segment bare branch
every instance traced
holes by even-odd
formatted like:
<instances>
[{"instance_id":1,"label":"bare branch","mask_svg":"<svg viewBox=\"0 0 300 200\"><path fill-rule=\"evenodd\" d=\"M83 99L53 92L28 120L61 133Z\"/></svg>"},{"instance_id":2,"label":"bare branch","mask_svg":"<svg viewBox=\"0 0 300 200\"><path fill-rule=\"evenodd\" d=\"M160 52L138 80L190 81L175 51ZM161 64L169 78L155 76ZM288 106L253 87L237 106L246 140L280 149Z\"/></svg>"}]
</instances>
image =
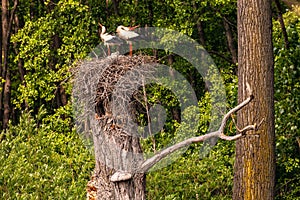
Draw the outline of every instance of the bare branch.
<instances>
[{"instance_id":1,"label":"bare branch","mask_svg":"<svg viewBox=\"0 0 300 200\"><path fill-rule=\"evenodd\" d=\"M241 129L237 129L239 128L237 126L236 128L239 133L243 133L249 130L256 130L257 125L255 124L253 125L249 125Z\"/></svg>"},{"instance_id":2,"label":"bare branch","mask_svg":"<svg viewBox=\"0 0 300 200\"><path fill-rule=\"evenodd\" d=\"M165 157L170 154L176 151L193 143L198 143L213 137L218 137L221 139L230 141L239 139L240 138L245 135L245 132L249 130L256 130L257 127L256 124L247 126L242 129L239 134L232 136L228 136L223 133L225 128L226 123L229 117L234 113L241 109L245 106L253 99L253 95L248 83L247 87L247 91L250 93L248 98L238 105L232 109L224 116L220 127L218 131L213 132L203 135L197 137L193 137L178 143L163 150L158 153L152 157L143 162L141 166L137 171L138 172L143 172L147 171L158 162Z\"/></svg>"},{"instance_id":3,"label":"bare branch","mask_svg":"<svg viewBox=\"0 0 300 200\"><path fill-rule=\"evenodd\" d=\"M251 90L249 86L247 88L249 87L249 89L248 89L250 94L248 98L238 105L232 109L224 116L219 129L220 132L223 132L224 129L227 121L228 119L231 115L239 110L249 103L254 97Z\"/></svg>"},{"instance_id":4,"label":"bare branch","mask_svg":"<svg viewBox=\"0 0 300 200\"><path fill-rule=\"evenodd\" d=\"M142 78L143 92L144 98L146 111L148 124L148 130L151 137L152 137L153 147L154 152L156 152L156 142L154 137L152 133L151 126L151 121L149 112L148 101L146 91L144 80L144 76L142 76Z\"/></svg>"},{"instance_id":5,"label":"bare branch","mask_svg":"<svg viewBox=\"0 0 300 200\"><path fill-rule=\"evenodd\" d=\"M157 153L157 154L143 162L141 166L137 171L138 172L148 171L149 169L162 159L168 155L176 151L193 143L197 143L213 137L218 137L219 135L219 131L215 131L217 132L212 132L207 134L196 137L193 137L178 143L163 150Z\"/></svg>"},{"instance_id":6,"label":"bare branch","mask_svg":"<svg viewBox=\"0 0 300 200\"><path fill-rule=\"evenodd\" d=\"M223 118L220 127L217 131L208 133L208 134L190 138L178 143L163 150L159 152L152 157L146 160L133 172L125 172L117 171L112 177L111 181L120 181L126 179L130 179L134 173L138 173L142 172L143 173L147 171L157 163L164 158L174 152L184 147L186 147L193 143L202 142L210 138L217 137L224 140L231 141L236 140L246 135L246 132L250 130L257 130L257 126L258 128L264 120L264 119L260 122L258 126L255 124L246 126L240 130L237 127L239 134L232 136L228 136L224 134L225 126L230 116L234 113L241 109L249 103L254 97L251 89L248 83L247 84L246 90L249 94L249 97L238 105L226 113Z\"/></svg>"},{"instance_id":7,"label":"bare branch","mask_svg":"<svg viewBox=\"0 0 300 200\"><path fill-rule=\"evenodd\" d=\"M218 137L221 139L229 141L233 141L238 139L242 137L243 136L245 135L241 133L233 136L229 136L222 134L221 133Z\"/></svg>"}]
</instances>

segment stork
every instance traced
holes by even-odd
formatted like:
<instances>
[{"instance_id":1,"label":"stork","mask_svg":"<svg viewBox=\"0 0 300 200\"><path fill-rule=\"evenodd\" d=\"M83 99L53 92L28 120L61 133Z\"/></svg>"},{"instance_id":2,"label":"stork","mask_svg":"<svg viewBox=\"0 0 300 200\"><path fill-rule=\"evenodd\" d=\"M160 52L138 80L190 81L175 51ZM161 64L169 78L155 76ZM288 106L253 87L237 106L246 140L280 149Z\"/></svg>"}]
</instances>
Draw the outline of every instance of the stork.
<instances>
[{"instance_id":1,"label":"stork","mask_svg":"<svg viewBox=\"0 0 300 200\"><path fill-rule=\"evenodd\" d=\"M103 26L103 25L99 23L99 25L101 28L101 32L100 37L104 43L105 46L106 44L108 51L108 55L112 54L111 53L110 50L110 46L119 45L121 45L123 43L121 39L114 35L113 35L106 33L105 34L106 30L105 26Z\"/></svg>"},{"instance_id":2,"label":"stork","mask_svg":"<svg viewBox=\"0 0 300 200\"><path fill-rule=\"evenodd\" d=\"M126 27L121 25L119 26L118 26L116 31L118 36L122 39L127 41L129 44L129 55L132 56L132 41L139 38L140 36L140 35L132 30L137 29L135 28L139 27L139 25L132 27Z\"/></svg>"}]
</instances>

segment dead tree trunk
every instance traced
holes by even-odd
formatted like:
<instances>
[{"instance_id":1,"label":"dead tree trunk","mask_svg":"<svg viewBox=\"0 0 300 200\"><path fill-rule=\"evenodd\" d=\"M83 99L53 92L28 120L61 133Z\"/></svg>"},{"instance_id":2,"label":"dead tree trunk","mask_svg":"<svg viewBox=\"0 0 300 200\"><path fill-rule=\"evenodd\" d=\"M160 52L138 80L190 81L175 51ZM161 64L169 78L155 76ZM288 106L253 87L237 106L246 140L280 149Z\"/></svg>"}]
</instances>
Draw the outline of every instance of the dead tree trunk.
<instances>
[{"instance_id":1,"label":"dead tree trunk","mask_svg":"<svg viewBox=\"0 0 300 200\"><path fill-rule=\"evenodd\" d=\"M137 101L131 100L129 116L117 115L121 118L115 118L112 114L113 107L112 102L112 94L120 78L128 71L142 63L146 63L153 62L153 58L147 60L147 57L141 57L135 56L133 57L119 56L113 61L111 61L112 57L102 61L100 64L91 62L88 67L92 70L93 66L98 67L95 72L100 74L94 76L98 78L92 82L97 85L97 92L95 108L96 115L95 119L90 119L93 129L93 133L99 133L92 135L93 139L96 164L94 174L88 184L88 199L115 200L128 200L137 199L141 200L145 199L145 175L143 171L136 171L144 160L140 143L140 138L133 129L125 129L123 124L119 121L129 117L135 118L134 114L141 105L136 106ZM129 84L135 83L135 80L127 80ZM127 85L123 88L127 90ZM91 72L93 77L95 73ZM88 78L89 82L92 79ZM101 70L99 73L99 66Z\"/></svg>"},{"instance_id":2,"label":"dead tree trunk","mask_svg":"<svg viewBox=\"0 0 300 200\"><path fill-rule=\"evenodd\" d=\"M271 7L271 0L238 0L238 76L239 80L238 91L238 99L240 103L246 97L246 82L253 88L254 101L245 109L238 113L238 126L242 126L249 123L259 123L259 120L264 119L259 132L250 132L248 136L236 142L236 159L234 168L235 172L234 178L233 199L236 200L269 200L274 199L275 171L275 153L274 112L274 91L273 87L274 79L272 38ZM253 136L254 133L259 136Z\"/></svg>"},{"instance_id":3,"label":"dead tree trunk","mask_svg":"<svg viewBox=\"0 0 300 200\"><path fill-rule=\"evenodd\" d=\"M108 130L102 130L102 135L94 135L94 141L96 164L94 175L91 182L89 182L89 188L92 188L93 183L96 188L96 199L103 200L127 200L138 199L142 200L145 199L145 173L137 173L129 177L118 179L118 177L114 180L113 174L117 173L117 169L123 168L122 171L132 171L129 168L140 165L143 160L134 159L131 155L142 153L142 150L139 143L139 138L130 136L115 125L110 117L105 117L100 119L100 123L102 127L108 128ZM106 149L102 147L108 145ZM104 141L106 144L102 145Z\"/></svg>"}]
</instances>

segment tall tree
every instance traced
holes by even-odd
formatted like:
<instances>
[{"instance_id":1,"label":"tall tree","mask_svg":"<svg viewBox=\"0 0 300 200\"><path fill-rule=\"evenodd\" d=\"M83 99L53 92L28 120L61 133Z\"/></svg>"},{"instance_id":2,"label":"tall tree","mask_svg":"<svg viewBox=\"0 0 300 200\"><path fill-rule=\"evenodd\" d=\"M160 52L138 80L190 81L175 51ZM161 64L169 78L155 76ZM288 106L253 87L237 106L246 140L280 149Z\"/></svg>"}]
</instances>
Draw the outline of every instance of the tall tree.
<instances>
[{"instance_id":1,"label":"tall tree","mask_svg":"<svg viewBox=\"0 0 300 200\"><path fill-rule=\"evenodd\" d=\"M7 0L2 0L1 3L1 26L2 24L1 31L2 29L1 36L2 39L1 44L1 61L0 65L1 71L0 69L1 75L0 73L1 78L0 81L2 88L1 86L0 103L0 110L2 118L1 117L2 123L2 128L5 129L7 128L8 122L10 118L11 110L11 101L10 103L11 95L11 83L10 70L8 66L9 46L12 27L16 9L18 4L18 0L14 0L13 2L13 6L10 10L9 5L9 1Z\"/></svg>"},{"instance_id":2,"label":"tall tree","mask_svg":"<svg viewBox=\"0 0 300 200\"><path fill-rule=\"evenodd\" d=\"M273 65L271 9L271 0L238 0L238 7L238 76L239 80L238 87L238 98L240 103L246 96L246 83L249 83L250 87L253 88L254 101L238 113L238 126L243 126L249 123L261 124L259 131L251 133L243 139L237 141L236 146L236 154L233 196L233 200L248 199L263 199L265 200L274 199L275 172L274 133L274 106L273 95L274 91L273 86L274 72Z\"/></svg>"},{"instance_id":3,"label":"tall tree","mask_svg":"<svg viewBox=\"0 0 300 200\"><path fill-rule=\"evenodd\" d=\"M232 61L235 65L238 61L237 55L237 51L234 43L234 38L230 25L228 21L224 16L223 18L223 23L225 31L227 41L227 45L229 50L231 54L232 60Z\"/></svg>"}]
</instances>

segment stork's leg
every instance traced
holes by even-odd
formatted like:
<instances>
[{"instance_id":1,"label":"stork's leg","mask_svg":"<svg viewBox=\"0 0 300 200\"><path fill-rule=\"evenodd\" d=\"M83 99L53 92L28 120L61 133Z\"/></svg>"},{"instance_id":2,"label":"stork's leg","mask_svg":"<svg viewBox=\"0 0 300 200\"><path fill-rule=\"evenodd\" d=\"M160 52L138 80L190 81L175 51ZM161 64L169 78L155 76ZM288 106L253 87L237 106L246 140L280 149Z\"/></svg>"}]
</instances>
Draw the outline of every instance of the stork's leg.
<instances>
[{"instance_id":1,"label":"stork's leg","mask_svg":"<svg viewBox=\"0 0 300 200\"><path fill-rule=\"evenodd\" d=\"M111 54L110 50L110 46L108 44L107 46L108 52L108 56L112 55Z\"/></svg>"},{"instance_id":2,"label":"stork's leg","mask_svg":"<svg viewBox=\"0 0 300 200\"><path fill-rule=\"evenodd\" d=\"M132 56L132 43L129 43L129 54L131 58Z\"/></svg>"}]
</instances>

